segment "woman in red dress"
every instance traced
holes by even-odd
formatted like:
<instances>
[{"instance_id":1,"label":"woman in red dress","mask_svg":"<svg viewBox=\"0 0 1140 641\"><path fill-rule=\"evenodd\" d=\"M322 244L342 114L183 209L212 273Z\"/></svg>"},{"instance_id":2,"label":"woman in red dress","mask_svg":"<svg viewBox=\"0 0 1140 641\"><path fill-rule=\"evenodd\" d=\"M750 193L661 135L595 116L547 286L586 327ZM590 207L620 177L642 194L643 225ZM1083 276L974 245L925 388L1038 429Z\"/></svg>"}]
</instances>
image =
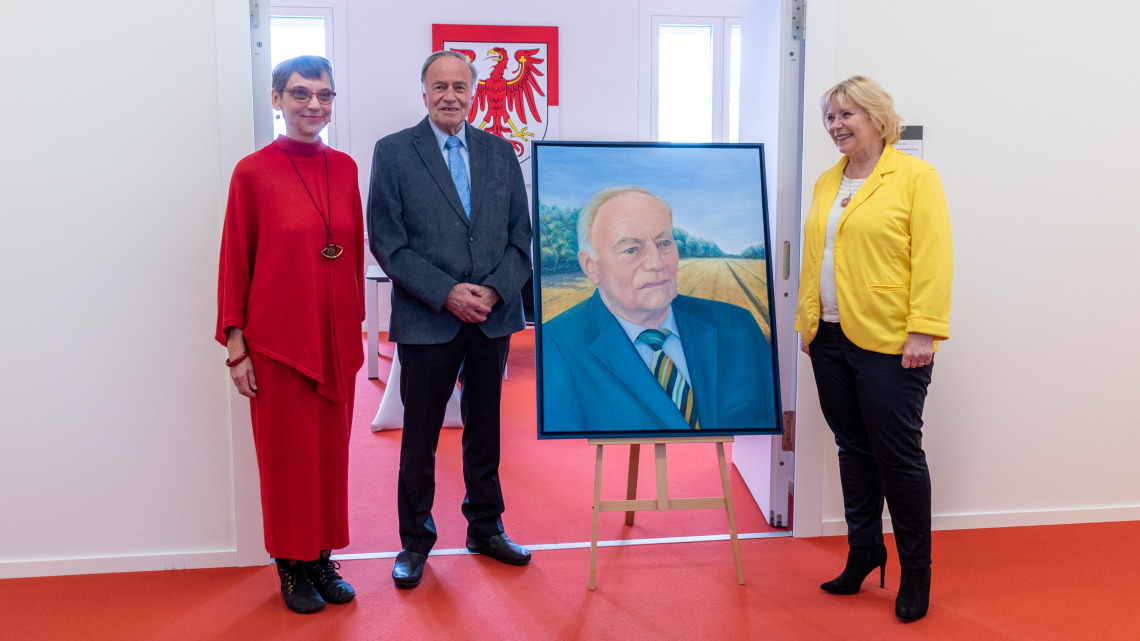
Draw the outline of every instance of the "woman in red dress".
<instances>
[{"instance_id":1,"label":"woman in red dress","mask_svg":"<svg viewBox=\"0 0 1140 641\"><path fill-rule=\"evenodd\" d=\"M331 550L348 546L347 462L356 373L363 362L361 327L363 316L363 220L356 164L349 156L324 146L318 135L330 120L334 93L330 62L322 57L304 56L282 62L273 70L272 102L286 122L286 135L238 162L231 180L221 248L216 339L228 348L227 364L238 392L249 397L259 470L266 550L276 561L285 602L294 612L309 613L322 609L326 602L348 603L356 594L337 572L339 564L329 559Z\"/></svg>"}]
</instances>

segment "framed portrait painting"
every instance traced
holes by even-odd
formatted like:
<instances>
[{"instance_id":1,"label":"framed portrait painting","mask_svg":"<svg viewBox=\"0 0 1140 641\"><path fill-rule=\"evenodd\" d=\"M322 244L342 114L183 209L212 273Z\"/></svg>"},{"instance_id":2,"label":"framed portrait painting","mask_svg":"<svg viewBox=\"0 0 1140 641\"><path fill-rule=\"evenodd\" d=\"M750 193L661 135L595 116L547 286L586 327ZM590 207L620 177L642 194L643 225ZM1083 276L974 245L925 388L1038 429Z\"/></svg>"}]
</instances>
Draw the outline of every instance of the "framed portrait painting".
<instances>
[{"instance_id":1,"label":"framed portrait painting","mask_svg":"<svg viewBox=\"0 0 1140 641\"><path fill-rule=\"evenodd\" d=\"M535 142L532 152L532 175L538 430L540 438L635 438L780 433L782 429L775 333L771 311L772 271L768 258L769 225L767 216L763 145L756 144L698 144L555 142Z\"/></svg>"}]
</instances>

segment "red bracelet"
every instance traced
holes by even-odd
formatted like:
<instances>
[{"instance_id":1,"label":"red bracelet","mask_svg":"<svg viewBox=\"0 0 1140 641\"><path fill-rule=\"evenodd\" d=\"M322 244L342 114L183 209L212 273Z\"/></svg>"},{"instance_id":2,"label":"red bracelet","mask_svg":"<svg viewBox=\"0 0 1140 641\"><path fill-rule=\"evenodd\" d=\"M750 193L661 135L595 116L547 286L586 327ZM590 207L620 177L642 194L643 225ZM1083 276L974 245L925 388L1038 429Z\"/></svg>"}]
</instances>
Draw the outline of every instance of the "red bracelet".
<instances>
[{"instance_id":1,"label":"red bracelet","mask_svg":"<svg viewBox=\"0 0 1140 641\"><path fill-rule=\"evenodd\" d=\"M244 351L232 360L228 359L226 361L226 366L231 368L234 367L243 361L248 357L248 351Z\"/></svg>"}]
</instances>

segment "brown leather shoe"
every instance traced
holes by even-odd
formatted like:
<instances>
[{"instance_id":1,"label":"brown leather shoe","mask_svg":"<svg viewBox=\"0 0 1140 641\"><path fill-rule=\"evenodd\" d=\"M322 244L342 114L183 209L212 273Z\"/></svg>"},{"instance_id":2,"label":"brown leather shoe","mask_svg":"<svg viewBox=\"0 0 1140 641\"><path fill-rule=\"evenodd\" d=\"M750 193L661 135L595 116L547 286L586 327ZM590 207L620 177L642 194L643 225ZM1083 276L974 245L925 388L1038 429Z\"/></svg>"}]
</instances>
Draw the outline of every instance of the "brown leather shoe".
<instances>
[{"instance_id":1,"label":"brown leather shoe","mask_svg":"<svg viewBox=\"0 0 1140 641\"><path fill-rule=\"evenodd\" d=\"M504 532L485 539L478 539L469 535L466 540L466 546L469 551L485 555L506 564L515 565L526 565L531 560L531 552L524 547L513 542Z\"/></svg>"}]
</instances>

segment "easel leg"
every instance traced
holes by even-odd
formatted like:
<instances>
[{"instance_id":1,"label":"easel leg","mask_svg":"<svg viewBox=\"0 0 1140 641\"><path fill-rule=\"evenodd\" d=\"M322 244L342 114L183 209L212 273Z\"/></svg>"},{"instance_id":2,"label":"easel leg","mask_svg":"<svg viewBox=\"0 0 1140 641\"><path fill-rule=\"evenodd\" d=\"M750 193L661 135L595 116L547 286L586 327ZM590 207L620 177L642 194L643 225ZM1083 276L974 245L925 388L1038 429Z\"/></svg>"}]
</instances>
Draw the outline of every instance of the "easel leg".
<instances>
[{"instance_id":1,"label":"easel leg","mask_svg":"<svg viewBox=\"0 0 1140 641\"><path fill-rule=\"evenodd\" d=\"M598 443L596 457L596 469L593 508L592 535L591 541L590 566L588 588L591 591L595 589L596 567L601 496L602 465L603 457L603 446Z\"/></svg>"},{"instance_id":2,"label":"easel leg","mask_svg":"<svg viewBox=\"0 0 1140 641\"><path fill-rule=\"evenodd\" d=\"M636 499L638 473L639 471L640 445L635 443L630 445L629 466L626 500L632 500ZM631 527L634 523L635 511L630 510L625 513L625 524Z\"/></svg>"},{"instance_id":3,"label":"easel leg","mask_svg":"<svg viewBox=\"0 0 1140 641\"><path fill-rule=\"evenodd\" d=\"M745 585L740 548L735 520L724 446L722 442L717 442L716 446L726 509L735 564L738 584ZM595 513L595 524L598 518Z\"/></svg>"},{"instance_id":4,"label":"easel leg","mask_svg":"<svg viewBox=\"0 0 1140 641\"><path fill-rule=\"evenodd\" d=\"M666 457L666 446L663 442L654 444L655 452L656 473L657 495L657 510L667 510L671 509L669 505Z\"/></svg>"}]
</instances>

